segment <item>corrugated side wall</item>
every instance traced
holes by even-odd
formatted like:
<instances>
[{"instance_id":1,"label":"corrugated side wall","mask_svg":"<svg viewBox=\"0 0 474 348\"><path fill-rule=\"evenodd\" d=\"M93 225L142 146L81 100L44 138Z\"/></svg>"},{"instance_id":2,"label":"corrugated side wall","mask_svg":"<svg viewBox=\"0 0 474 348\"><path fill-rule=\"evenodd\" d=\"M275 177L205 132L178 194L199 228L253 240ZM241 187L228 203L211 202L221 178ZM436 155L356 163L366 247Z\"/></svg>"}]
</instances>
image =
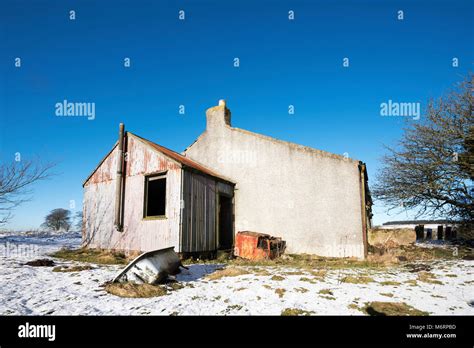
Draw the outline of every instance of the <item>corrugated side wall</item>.
<instances>
[{"instance_id":1,"label":"corrugated side wall","mask_svg":"<svg viewBox=\"0 0 474 348\"><path fill-rule=\"evenodd\" d=\"M181 252L199 252L216 251L216 189L222 192L233 193L233 186L221 182L217 182L213 178L187 170L183 170L183 196L184 206L182 218L181 247Z\"/></svg>"},{"instance_id":2,"label":"corrugated side wall","mask_svg":"<svg viewBox=\"0 0 474 348\"><path fill-rule=\"evenodd\" d=\"M114 225L114 205L117 150L113 151L94 174L84 188L84 217L85 223L84 244L90 247L97 248L142 251L148 251L173 246L179 252L179 232L181 181L181 166L160 153L143 144L139 139L129 135L127 145L128 159L126 163L124 202L124 225L123 232L116 231ZM154 173L158 173L166 171L166 218L148 220L143 218L145 176Z\"/></svg>"}]
</instances>

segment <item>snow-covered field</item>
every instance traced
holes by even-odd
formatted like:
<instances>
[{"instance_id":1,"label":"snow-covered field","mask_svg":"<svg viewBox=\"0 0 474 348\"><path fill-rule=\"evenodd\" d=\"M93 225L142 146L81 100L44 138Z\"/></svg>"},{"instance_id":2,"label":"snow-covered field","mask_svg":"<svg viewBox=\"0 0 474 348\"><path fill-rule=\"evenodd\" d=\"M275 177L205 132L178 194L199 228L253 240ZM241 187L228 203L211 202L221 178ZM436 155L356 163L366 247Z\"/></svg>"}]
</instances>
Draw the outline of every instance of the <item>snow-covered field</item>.
<instances>
[{"instance_id":1,"label":"snow-covered field","mask_svg":"<svg viewBox=\"0 0 474 348\"><path fill-rule=\"evenodd\" d=\"M428 263L438 282L430 283L417 280L418 274L401 265L386 270L356 269L340 269L328 270L325 276L319 276L310 270L281 267L243 267L251 273L232 277L227 277L211 280L205 277L223 266L218 264L195 264L176 277L184 287L161 297L137 299L118 297L107 293L100 285L112 278L122 266L92 265L95 269L69 273L53 272L51 267L34 267L23 265L28 261L46 257L50 253L64 247L79 247L80 237L72 234L64 236L19 236L0 234L0 315L128 315L161 314L196 315L280 315L283 310L288 308L304 310L316 315L363 315L356 307L371 301L402 302L433 315L474 315L474 261L461 260L455 261L439 261ZM355 284L342 281L347 276L372 278L374 282ZM57 265L68 265L80 263L54 259Z\"/></svg>"}]
</instances>

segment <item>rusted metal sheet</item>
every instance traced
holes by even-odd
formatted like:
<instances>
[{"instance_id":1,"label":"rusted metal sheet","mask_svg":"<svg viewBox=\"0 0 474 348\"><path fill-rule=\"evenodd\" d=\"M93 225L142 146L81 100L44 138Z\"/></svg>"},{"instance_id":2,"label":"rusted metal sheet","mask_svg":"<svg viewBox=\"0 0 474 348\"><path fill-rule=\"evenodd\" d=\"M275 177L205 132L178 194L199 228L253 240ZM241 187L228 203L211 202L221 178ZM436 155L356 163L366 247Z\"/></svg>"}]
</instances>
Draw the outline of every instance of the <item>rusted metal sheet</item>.
<instances>
[{"instance_id":1,"label":"rusted metal sheet","mask_svg":"<svg viewBox=\"0 0 474 348\"><path fill-rule=\"evenodd\" d=\"M173 247L147 252L140 255L131 262L113 279L113 282L129 282L139 284L147 283L150 284L157 284L162 282L167 279L169 275L176 275L180 272L181 262Z\"/></svg>"},{"instance_id":2,"label":"rusted metal sheet","mask_svg":"<svg viewBox=\"0 0 474 348\"><path fill-rule=\"evenodd\" d=\"M186 157L174 151L133 134L133 135L149 145L155 149L183 165L194 169L198 171L208 175L213 176L222 180L232 183L231 180L221 175Z\"/></svg>"},{"instance_id":3,"label":"rusted metal sheet","mask_svg":"<svg viewBox=\"0 0 474 348\"><path fill-rule=\"evenodd\" d=\"M191 160L172 151L127 132L125 144L126 149L123 196L123 232L118 232L114 226L114 211L115 185L118 150L116 145L84 184L84 227L83 242L87 247L137 251L147 251L177 246L177 252L216 251L216 192L233 193L234 184L222 178ZM144 218L145 177L152 174L166 174L166 212L164 217L154 218Z\"/></svg>"},{"instance_id":4,"label":"rusted metal sheet","mask_svg":"<svg viewBox=\"0 0 474 348\"><path fill-rule=\"evenodd\" d=\"M113 224L114 220L114 207L117 147L112 151L95 172L93 177L101 173L102 178L110 176L113 180L99 181L89 180L84 187L84 223L85 227L84 244L90 247L97 248L140 251L149 251L179 245L179 229L181 186L181 168L179 164L140 141L127 132L127 149L124 192L123 233L117 232ZM167 183L166 194L166 218L153 220L147 220L143 218L143 210L145 175L152 174L159 172L166 172Z\"/></svg>"},{"instance_id":5,"label":"rusted metal sheet","mask_svg":"<svg viewBox=\"0 0 474 348\"><path fill-rule=\"evenodd\" d=\"M102 182L110 181L114 179L115 175L113 168L115 164L116 165L114 153L118 144L118 141L108 154L102 159L98 165L84 182L83 187L90 184L96 184Z\"/></svg>"},{"instance_id":6,"label":"rusted metal sheet","mask_svg":"<svg viewBox=\"0 0 474 348\"><path fill-rule=\"evenodd\" d=\"M271 236L266 234L248 231L237 232L234 252L236 256L252 260L273 259L280 256L284 251L287 243L280 238Z\"/></svg>"}]
</instances>

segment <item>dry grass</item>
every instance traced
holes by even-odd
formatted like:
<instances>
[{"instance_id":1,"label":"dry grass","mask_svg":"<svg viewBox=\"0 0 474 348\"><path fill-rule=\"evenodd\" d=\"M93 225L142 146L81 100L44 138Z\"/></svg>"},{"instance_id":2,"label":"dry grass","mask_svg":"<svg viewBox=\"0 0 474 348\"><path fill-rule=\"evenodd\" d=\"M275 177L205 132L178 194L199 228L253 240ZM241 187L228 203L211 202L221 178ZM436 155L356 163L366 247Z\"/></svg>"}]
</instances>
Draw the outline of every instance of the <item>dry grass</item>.
<instances>
[{"instance_id":1,"label":"dry grass","mask_svg":"<svg viewBox=\"0 0 474 348\"><path fill-rule=\"evenodd\" d=\"M295 275L299 274L303 274L305 270L318 273L318 276L324 276L326 270L331 269L356 268L378 268L383 267L383 265L354 258L339 258L323 257L315 255L303 254L286 254L281 257L273 260L250 260L238 258L232 259L221 260L221 262L231 266L260 267L281 267L294 268L299 270L287 272ZM188 259L183 261L183 264L191 264L195 263L204 264L208 264L215 263L215 260L200 260Z\"/></svg>"},{"instance_id":2,"label":"dry grass","mask_svg":"<svg viewBox=\"0 0 474 348\"><path fill-rule=\"evenodd\" d=\"M352 303L348 305L348 307L349 309L360 310L359 306L356 304Z\"/></svg>"},{"instance_id":3,"label":"dry grass","mask_svg":"<svg viewBox=\"0 0 474 348\"><path fill-rule=\"evenodd\" d=\"M400 262L398 256L394 255L390 253L385 253L383 254L369 254L367 257L367 261L376 264L386 266L397 264Z\"/></svg>"},{"instance_id":4,"label":"dry grass","mask_svg":"<svg viewBox=\"0 0 474 348\"><path fill-rule=\"evenodd\" d=\"M327 272L327 270L323 269L317 269L319 270L314 270L310 271L311 274L316 277L320 278L324 278L326 276Z\"/></svg>"},{"instance_id":5,"label":"dry grass","mask_svg":"<svg viewBox=\"0 0 474 348\"><path fill-rule=\"evenodd\" d=\"M318 292L320 294L329 295L333 295L333 292L329 289L323 289Z\"/></svg>"},{"instance_id":6,"label":"dry grass","mask_svg":"<svg viewBox=\"0 0 474 348\"><path fill-rule=\"evenodd\" d=\"M293 308L286 308L281 312L281 316L308 316L312 314L315 312L309 311Z\"/></svg>"},{"instance_id":7,"label":"dry grass","mask_svg":"<svg viewBox=\"0 0 474 348\"><path fill-rule=\"evenodd\" d=\"M248 274L250 273L246 270L242 268L232 267L227 267L227 268L220 270L217 271L208 275L207 279L211 280L215 280L220 279L224 277L233 277Z\"/></svg>"},{"instance_id":8,"label":"dry grass","mask_svg":"<svg viewBox=\"0 0 474 348\"><path fill-rule=\"evenodd\" d=\"M276 281L281 281L285 279L284 277L278 275L274 275L269 279Z\"/></svg>"},{"instance_id":9,"label":"dry grass","mask_svg":"<svg viewBox=\"0 0 474 348\"><path fill-rule=\"evenodd\" d=\"M391 293L380 293L380 295L388 297L392 297L395 296Z\"/></svg>"},{"instance_id":10,"label":"dry grass","mask_svg":"<svg viewBox=\"0 0 474 348\"><path fill-rule=\"evenodd\" d=\"M432 294L431 293L431 297L438 298L446 299L446 297L440 295Z\"/></svg>"},{"instance_id":11,"label":"dry grass","mask_svg":"<svg viewBox=\"0 0 474 348\"><path fill-rule=\"evenodd\" d=\"M417 286L418 284L416 280L413 279L405 281L405 283L410 285L413 286Z\"/></svg>"},{"instance_id":12,"label":"dry grass","mask_svg":"<svg viewBox=\"0 0 474 348\"><path fill-rule=\"evenodd\" d=\"M424 316L430 314L419 310L402 302L401 303L393 302L371 302L366 304L362 309L363 311L372 316Z\"/></svg>"},{"instance_id":13,"label":"dry grass","mask_svg":"<svg viewBox=\"0 0 474 348\"><path fill-rule=\"evenodd\" d=\"M250 271L256 275L261 276L270 276L271 274L270 272L263 268L254 268Z\"/></svg>"},{"instance_id":14,"label":"dry grass","mask_svg":"<svg viewBox=\"0 0 474 348\"><path fill-rule=\"evenodd\" d=\"M401 283L396 281L384 281L380 282L381 285L388 286L397 286L401 285Z\"/></svg>"},{"instance_id":15,"label":"dry grass","mask_svg":"<svg viewBox=\"0 0 474 348\"><path fill-rule=\"evenodd\" d=\"M289 272L285 272L282 274L287 275L305 275L305 273L301 271L287 271Z\"/></svg>"},{"instance_id":16,"label":"dry grass","mask_svg":"<svg viewBox=\"0 0 474 348\"><path fill-rule=\"evenodd\" d=\"M437 280L435 275L434 274L429 272L424 271L418 273L418 280L422 282L441 285L443 284L441 281Z\"/></svg>"},{"instance_id":17,"label":"dry grass","mask_svg":"<svg viewBox=\"0 0 474 348\"><path fill-rule=\"evenodd\" d=\"M329 300L336 300L336 298L332 296L327 296L323 295L319 297Z\"/></svg>"},{"instance_id":18,"label":"dry grass","mask_svg":"<svg viewBox=\"0 0 474 348\"><path fill-rule=\"evenodd\" d=\"M428 261L436 260L440 259L447 260L459 259L472 254L470 247L460 245L456 247L458 251L457 257L453 251L455 249L448 247L438 247L428 248L420 247L414 244L400 244L392 240L389 240L384 243L378 243L369 245L369 254L367 260L367 262L374 264L378 264L387 266L401 262Z\"/></svg>"},{"instance_id":19,"label":"dry grass","mask_svg":"<svg viewBox=\"0 0 474 348\"><path fill-rule=\"evenodd\" d=\"M380 244L395 243L399 245L407 245L416 241L416 235L414 229L402 228L404 229L393 229L389 230L385 229L373 229L369 230L368 237L368 242L372 245Z\"/></svg>"},{"instance_id":20,"label":"dry grass","mask_svg":"<svg viewBox=\"0 0 474 348\"><path fill-rule=\"evenodd\" d=\"M109 293L120 297L133 298L145 298L163 296L167 294L168 292L165 286L145 284L121 283L110 283L105 286L105 290Z\"/></svg>"},{"instance_id":21,"label":"dry grass","mask_svg":"<svg viewBox=\"0 0 474 348\"><path fill-rule=\"evenodd\" d=\"M81 266L75 265L75 266L68 267L70 266L60 266L54 267L52 271L55 272L78 272L86 270L90 270L94 269L94 268L88 265Z\"/></svg>"},{"instance_id":22,"label":"dry grass","mask_svg":"<svg viewBox=\"0 0 474 348\"><path fill-rule=\"evenodd\" d=\"M347 276L343 278L342 277L341 282L356 284L365 284L369 283L374 282L374 279L370 277L364 276Z\"/></svg>"},{"instance_id":23,"label":"dry grass","mask_svg":"<svg viewBox=\"0 0 474 348\"><path fill-rule=\"evenodd\" d=\"M316 278L310 279L312 278L302 277L299 280L301 281L308 282L312 284L318 283L317 282Z\"/></svg>"},{"instance_id":24,"label":"dry grass","mask_svg":"<svg viewBox=\"0 0 474 348\"><path fill-rule=\"evenodd\" d=\"M127 258L123 252L118 252L109 250L89 249L85 248L75 249L64 249L64 248L54 253L50 254L50 256L63 259L76 261L83 262L99 264L127 264L132 258Z\"/></svg>"},{"instance_id":25,"label":"dry grass","mask_svg":"<svg viewBox=\"0 0 474 348\"><path fill-rule=\"evenodd\" d=\"M399 231L393 230L389 231L385 230L372 232L378 235L370 238L369 253L367 259L363 260L355 258L335 258L304 254L286 254L279 258L272 260L249 260L238 258L230 258L218 260L230 266L243 267L256 267L255 273L261 273L259 267L277 267L294 268L294 271L286 271L282 274L293 275L304 275L305 271L317 277L324 277L328 270L343 269L385 269L401 262L426 261L441 259L459 259L472 254L472 250L465 246L457 246L458 250L458 256L454 255L453 248L425 248L417 246L413 242L414 231L409 232L403 230ZM215 263L215 260L197 260L190 259L183 261L184 264L195 263Z\"/></svg>"},{"instance_id":26,"label":"dry grass","mask_svg":"<svg viewBox=\"0 0 474 348\"><path fill-rule=\"evenodd\" d=\"M305 293L309 291L308 289L301 287L299 288L295 288L295 290L296 292Z\"/></svg>"},{"instance_id":27,"label":"dry grass","mask_svg":"<svg viewBox=\"0 0 474 348\"><path fill-rule=\"evenodd\" d=\"M281 299L284 295L286 291L285 289L279 288L275 290L275 293L278 294Z\"/></svg>"}]
</instances>

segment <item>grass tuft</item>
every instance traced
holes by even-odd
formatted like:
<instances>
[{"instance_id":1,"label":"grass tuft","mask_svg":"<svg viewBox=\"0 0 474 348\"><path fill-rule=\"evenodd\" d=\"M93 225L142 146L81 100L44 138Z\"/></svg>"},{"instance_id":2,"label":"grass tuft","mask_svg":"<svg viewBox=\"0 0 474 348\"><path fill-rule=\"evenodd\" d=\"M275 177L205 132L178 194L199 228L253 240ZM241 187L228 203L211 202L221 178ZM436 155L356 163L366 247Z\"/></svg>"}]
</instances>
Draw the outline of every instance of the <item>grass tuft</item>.
<instances>
[{"instance_id":1,"label":"grass tuft","mask_svg":"<svg viewBox=\"0 0 474 348\"><path fill-rule=\"evenodd\" d=\"M423 271L418 273L418 280L422 282L441 285L444 283L440 282L442 281L436 280L436 276L432 273Z\"/></svg>"},{"instance_id":2,"label":"grass tuft","mask_svg":"<svg viewBox=\"0 0 474 348\"><path fill-rule=\"evenodd\" d=\"M99 264L126 264L132 259L128 259L123 252L118 252L109 250L91 249L86 248L74 249L69 249L63 248L56 252L50 254L50 256L67 260Z\"/></svg>"},{"instance_id":3,"label":"grass tuft","mask_svg":"<svg viewBox=\"0 0 474 348\"><path fill-rule=\"evenodd\" d=\"M333 292L329 289L323 289L318 292L320 294L329 295L333 295Z\"/></svg>"},{"instance_id":4,"label":"grass tuft","mask_svg":"<svg viewBox=\"0 0 474 348\"><path fill-rule=\"evenodd\" d=\"M249 274L250 273L246 270L241 268L233 267L227 267L227 268L220 270L217 271L208 275L207 278L210 280L215 280L220 279L224 277L234 277L242 275Z\"/></svg>"},{"instance_id":5,"label":"grass tuft","mask_svg":"<svg viewBox=\"0 0 474 348\"><path fill-rule=\"evenodd\" d=\"M133 298L146 298L162 296L166 295L168 292L165 286L145 284L121 283L110 283L105 286L105 290L109 293L120 297Z\"/></svg>"},{"instance_id":6,"label":"grass tuft","mask_svg":"<svg viewBox=\"0 0 474 348\"><path fill-rule=\"evenodd\" d=\"M373 302L367 303L363 309L363 311L369 315L374 316L424 316L430 314L419 310L405 303L401 302L400 303L394 302L377 302Z\"/></svg>"},{"instance_id":7,"label":"grass tuft","mask_svg":"<svg viewBox=\"0 0 474 348\"><path fill-rule=\"evenodd\" d=\"M269 279L276 281L281 281L285 279L284 277L278 275L274 275Z\"/></svg>"},{"instance_id":8,"label":"grass tuft","mask_svg":"<svg viewBox=\"0 0 474 348\"><path fill-rule=\"evenodd\" d=\"M308 316L312 314L315 312L309 311L293 308L286 308L281 312L281 316Z\"/></svg>"},{"instance_id":9,"label":"grass tuft","mask_svg":"<svg viewBox=\"0 0 474 348\"><path fill-rule=\"evenodd\" d=\"M374 282L374 279L370 277L364 276L347 276L343 278L342 277L341 282L356 284L365 284L369 283Z\"/></svg>"},{"instance_id":10,"label":"grass tuft","mask_svg":"<svg viewBox=\"0 0 474 348\"><path fill-rule=\"evenodd\" d=\"M388 286L396 286L401 285L401 283L396 281L384 281L380 282L381 285Z\"/></svg>"},{"instance_id":11,"label":"grass tuft","mask_svg":"<svg viewBox=\"0 0 474 348\"><path fill-rule=\"evenodd\" d=\"M281 288L277 288L275 291L275 293L277 293L281 299L283 297L285 292L286 292L286 290Z\"/></svg>"}]
</instances>

